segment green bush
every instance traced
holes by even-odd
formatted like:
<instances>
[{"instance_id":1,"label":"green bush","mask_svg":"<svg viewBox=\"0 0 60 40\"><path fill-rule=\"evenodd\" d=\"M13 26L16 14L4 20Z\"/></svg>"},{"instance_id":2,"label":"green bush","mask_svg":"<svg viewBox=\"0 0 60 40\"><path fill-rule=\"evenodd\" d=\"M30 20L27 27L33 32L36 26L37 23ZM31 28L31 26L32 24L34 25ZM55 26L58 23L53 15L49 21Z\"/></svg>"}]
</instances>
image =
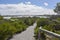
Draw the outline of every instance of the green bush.
<instances>
[{"instance_id":1,"label":"green bush","mask_svg":"<svg viewBox=\"0 0 60 40\"><path fill-rule=\"evenodd\" d=\"M17 29L13 26L12 26L8 23L4 23L0 24L0 40L4 40L10 36L14 34L15 34L16 30Z\"/></svg>"},{"instance_id":2,"label":"green bush","mask_svg":"<svg viewBox=\"0 0 60 40\"><path fill-rule=\"evenodd\" d=\"M0 16L0 20L4 19L2 18L4 17Z\"/></svg>"},{"instance_id":3,"label":"green bush","mask_svg":"<svg viewBox=\"0 0 60 40\"><path fill-rule=\"evenodd\" d=\"M24 22L25 24L29 26L33 24L35 21L35 20L36 19L32 18L29 17L25 19Z\"/></svg>"},{"instance_id":4,"label":"green bush","mask_svg":"<svg viewBox=\"0 0 60 40\"><path fill-rule=\"evenodd\" d=\"M37 21L37 27L48 25L49 25L50 20L46 18L39 18Z\"/></svg>"},{"instance_id":5,"label":"green bush","mask_svg":"<svg viewBox=\"0 0 60 40\"><path fill-rule=\"evenodd\" d=\"M38 37L39 27L36 27L34 30L34 34L35 34L34 36L37 40Z\"/></svg>"},{"instance_id":6,"label":"green bush","mask_svg":"<svg viewBox=\"0 0 60 40\"><path fill-rule=\"evenodd\" d=\"M38 37L39 28L41 27L47 30L54 32L55 30L54 29L54 25L55 27L56 23L46 18L39 18L37 21L37 25L35 29L35 33L34 31L36 40ZM44 33L39 34L42 35ZM44 34L43 36L45 36ZM41 35L41 37L42 37L42 36Z\"/></svg>"},{"instance_id":7,"label":"green bush","mask_svg":"<svg viewBox=\"0 0 60 40\"><path fill-rule=\"evenodd\" d=\"M33 25L34 21L35 22L34 18L29 18L31 17L25 18L26 17L18 18L12 18L8 20L2 18L2 15L0 18L0 40L7 40L8 38L13 36L14 34L19 33L25 30L26 30L27 27L31 25Z\"/></svg>"}]
</instances>

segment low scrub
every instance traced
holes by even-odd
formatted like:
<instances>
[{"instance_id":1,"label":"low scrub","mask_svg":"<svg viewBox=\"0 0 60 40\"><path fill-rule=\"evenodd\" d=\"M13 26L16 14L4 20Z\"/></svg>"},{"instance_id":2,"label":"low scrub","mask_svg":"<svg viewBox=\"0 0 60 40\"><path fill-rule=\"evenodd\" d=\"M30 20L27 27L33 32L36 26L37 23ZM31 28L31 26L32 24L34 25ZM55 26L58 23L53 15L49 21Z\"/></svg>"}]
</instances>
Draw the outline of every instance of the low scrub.
<instances>
[{"instance_id":1,"label":"low scrub","mask_svg":"<svg viewBox=\"0 0 60 40\"><path fill-rule=\"evenodd\" d=\"M60 22L58 22L60 19L60 18L54 19L58 21L51 20L46 18L39 18L37 21L37 25L35 29L35 38L38 39L39 29L41 26L44 30L45 29L49 31L51 31L55 33L60 34ZM41 38L42 36L41 35L41 31L40 34ZM43 34L43 33L42 32L42 34Z\"/></svg>"},{"instance_id":2,"label":"low scrub","mask_svg":"<svg viewBox=\"0 0 60 40\"><path fill-rule=\"evenodd\" d=\"M3 19L3 17L0 17L0 40L7 40L13 36L15 34L20 33L25 30L26 30L27 27L31 25L34 25L32 24L36 21L34 19L29 17L30 18L23 18L25 17L19 18L13 18L6 20L8 19Z\"/></svg>"}]
</instances>

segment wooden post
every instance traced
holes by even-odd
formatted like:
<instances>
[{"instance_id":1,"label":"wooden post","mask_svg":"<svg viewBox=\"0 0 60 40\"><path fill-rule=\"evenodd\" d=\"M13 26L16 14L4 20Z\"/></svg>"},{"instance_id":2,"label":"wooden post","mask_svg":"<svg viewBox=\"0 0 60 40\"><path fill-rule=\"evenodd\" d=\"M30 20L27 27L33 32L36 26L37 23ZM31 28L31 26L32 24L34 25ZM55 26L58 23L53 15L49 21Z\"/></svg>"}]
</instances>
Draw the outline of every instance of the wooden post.
<instances>
[{"instance_id":1,"label":"wooden post","mask_svg":"<svg viewBox=\"0 0 60 40\"><path fill-rule=\"evenodd\" d=\"M41 26L38 32L38 40L42 39L41 38L41 36L40 36L42 31L40 30L41 28Z\"/></svg>"},{"instance_id":2,"label":"wooden post","mask_svg":"<svg viewBox=\"0 0 60 40\"><path fill-rule=\"evenodd\" d=\"M41 32L39 28L38 35L38 40L40 40L40 32Z\"/></svg>"}]
</instances>

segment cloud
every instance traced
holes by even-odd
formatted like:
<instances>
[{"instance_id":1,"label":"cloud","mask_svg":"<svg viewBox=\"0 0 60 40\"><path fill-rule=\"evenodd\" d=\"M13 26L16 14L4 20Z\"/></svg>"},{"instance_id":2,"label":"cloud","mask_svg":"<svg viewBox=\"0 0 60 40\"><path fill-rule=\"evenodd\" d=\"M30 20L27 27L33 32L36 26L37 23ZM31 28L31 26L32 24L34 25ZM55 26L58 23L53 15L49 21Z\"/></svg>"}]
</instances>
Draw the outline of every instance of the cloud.
<instances>
[{"instance_id":1,"label":"cloud","mask_svg":"<svg viewBox=\"0 0 60 40\"><path fill-rule=\"evenodd\" d=\"M0 4L0 14L5 15L39 15L48 14L52 15L50 14L55 14L52 9L43 8L43 7L35 5L33 5L29 2L25 3L24 5L24 3L14 4Z\"/></svg>"},{"instance_id":2,"label":"cloud","mask_svg":"<svg viewBox=\"0 0 60 40\"><path fill-rule=\"evenodd\" d=\"M31 4L31 2L25 2L25 4Z\"/></svg>"},{"instance_id":3,"label":"cloud","mask_svg":"<svg viewBox=\"0 0 60 40\"><path fill-rule=\"evenodd\" d=\"M46 2L43 3L45 4L43 5L48 6L48 3Z\"/></svg>"}]
</instances>

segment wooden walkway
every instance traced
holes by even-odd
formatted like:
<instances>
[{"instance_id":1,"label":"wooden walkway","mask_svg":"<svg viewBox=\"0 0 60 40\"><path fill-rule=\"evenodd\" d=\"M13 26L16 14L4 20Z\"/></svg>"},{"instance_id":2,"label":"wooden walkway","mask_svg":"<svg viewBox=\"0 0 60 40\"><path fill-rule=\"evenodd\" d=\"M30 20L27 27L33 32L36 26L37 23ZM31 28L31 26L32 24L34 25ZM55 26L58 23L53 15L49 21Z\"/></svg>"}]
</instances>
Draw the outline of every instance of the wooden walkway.
<instances>
[{"instance_id":1,"label":"wooden walkway","mask_svg":"<svg viewBox=\"0 0 60 40\"><path fill-rule=\"evenodd\" d=\"M19 34L13 36L13 38L9 40L35 40L33 36L34 36L34 28L36 27L36 23L33 24L35 25L29 26L29 28L27 28L27 30Z\"/></svg>"}]
</instances>

